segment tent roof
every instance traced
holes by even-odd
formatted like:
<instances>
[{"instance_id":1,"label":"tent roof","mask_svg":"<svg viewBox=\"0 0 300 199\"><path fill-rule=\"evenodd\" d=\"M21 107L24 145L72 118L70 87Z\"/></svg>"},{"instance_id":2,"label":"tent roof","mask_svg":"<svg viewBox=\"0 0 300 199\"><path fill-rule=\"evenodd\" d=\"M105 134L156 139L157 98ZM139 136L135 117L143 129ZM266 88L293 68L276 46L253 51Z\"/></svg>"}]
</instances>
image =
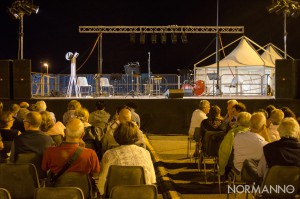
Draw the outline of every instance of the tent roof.
<instances>
[{"instance_id":1,"label":"tent roof","mask_svg":"<svg viewBox=\"0 0 300 199\"><path fill-rule=\"evenodd\" d=\"M274 67L274 64L273 64L267 60L264 60L251 44L250 39L246 38L248 37L242 36L239 43L235 49L229 54L219 61L219 67L235 67L256 66L263 66ZM217 63L215 63L204 67L208 68L212 68L217 67Z\"/></svg>"},{"instance_id":2,"label":"tent roof","mask_svg":"<svg viewBox=\"0 0 300 199\"><path fill-rule=\"evenodd\" d=\"M275 63L276 59L283 59L282 55L275 49L273 44L269 43L270 44L266 45L265 51L261 54L261 58L266 61L272 64L273 67L275 67Z\"/></svg>"}]
</instances>

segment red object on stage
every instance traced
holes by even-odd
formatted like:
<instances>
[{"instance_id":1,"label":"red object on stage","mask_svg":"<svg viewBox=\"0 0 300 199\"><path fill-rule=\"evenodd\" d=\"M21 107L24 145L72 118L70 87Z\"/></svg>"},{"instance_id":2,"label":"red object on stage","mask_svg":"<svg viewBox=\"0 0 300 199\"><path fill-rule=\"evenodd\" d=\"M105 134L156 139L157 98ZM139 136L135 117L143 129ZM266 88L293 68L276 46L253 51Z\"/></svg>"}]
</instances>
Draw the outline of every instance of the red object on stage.
<instances>
[{"instance_id":1,"label":"red object on stage","mask_svg":"<svg viewBox=\"0 0 300 199\"><path fill-rule=\"evenodd\" d=\"M194 90L194 94L197 96L200 96L205 90L205 85L204 81L200 80L199 80L195 82Z\"/></svg>"},{"instance_id":2,"label":"red object on stage","mask_svg":"<svg viewBox=\"0 0 300 199\"><path fill-rule=\"evenodd\" d=\"M193 86L192 86L189 84L183 84L181 88L182 89L189 89L193 90Z\"/></svg>"}]
</instances>

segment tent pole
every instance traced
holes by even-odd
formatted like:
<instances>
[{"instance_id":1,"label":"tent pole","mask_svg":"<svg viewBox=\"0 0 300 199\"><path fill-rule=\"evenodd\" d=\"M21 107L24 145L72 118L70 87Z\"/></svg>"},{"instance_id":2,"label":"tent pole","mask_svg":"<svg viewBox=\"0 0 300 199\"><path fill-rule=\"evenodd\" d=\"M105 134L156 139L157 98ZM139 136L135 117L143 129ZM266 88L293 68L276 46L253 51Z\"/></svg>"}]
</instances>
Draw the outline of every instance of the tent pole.
<instances>
[{"instance_id":1,"label":"tent pole","mask_svg":"<svg viewBox=\"0 0 300 199\"><path fill-rule=\"evenodd\" d=\"M221 93L219 83L220 78L219 75L219 54L220 56L219 51L219 0L217 0L217 19L216 24L217 28L216 39L216 55L217 71L217 78L216 91L216 95L220 95ZM215 95L215 93L212 94Z\"/></svg>"}]
</instances>

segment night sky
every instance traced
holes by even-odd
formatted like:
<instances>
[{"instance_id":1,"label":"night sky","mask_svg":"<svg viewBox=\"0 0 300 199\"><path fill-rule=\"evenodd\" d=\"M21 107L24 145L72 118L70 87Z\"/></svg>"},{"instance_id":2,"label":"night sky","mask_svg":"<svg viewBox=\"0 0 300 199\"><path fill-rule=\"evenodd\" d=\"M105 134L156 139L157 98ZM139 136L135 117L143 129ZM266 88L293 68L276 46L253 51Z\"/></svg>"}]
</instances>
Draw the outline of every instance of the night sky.
<instances>
[{"instance_id":1,"label":"night sky","mask_svg":"<svg viewBox=\"0 0 300 199\"><path fill-rule=\"evenodd\" d=\"M66 52L78 52L77 68L87 59L97 38L97 34L85 34L79 33L79 26L90 25L100 25L113 26L117 25L138 26L144 25L149 26L171 25L212 26L216 25L217 0L182 1L182 3L167 0L137 1L130 0L126 1L102 0L33 0L34 4L40 7L39 13L24 17L24 59L32 59L32 72L41 72L41 61L49 61L49 73L69 73L70 62L64 59ZM169 35L167 44L161 44L159 35L157 44L151 44L150 34L146 38L146 44L139 44L138 40L134 45L129 42L129 34L103 34L103 74L118 73L124 73L124 66L129 62L139 61L142 73L147 73L148 53L151 52L151 71L158 74L163 73L171 74L177 73L177 69L193 69L193 64L209 55L215 51L215 34L188 34L188 44L182 44L179 38L177 44L172 44ZM271 4L272 0L220 0L219 25L224 26L245 26L245 35L263 47L270 42L282 49L284 48L283 37L283 15L269 14L265 7ZM10 0L1 0L0 7L0 59L17 59L18 43L19 20L12 20L5 10L14 2ZM296 18L288 18L287 23L288 40L287 44L288 54L295 58L300 58L300 17ZM85 74L92 74L97 73L97 47L89 59L77 73ZM237 34L222 34L221 38L224 46L243 35ZM225 52L229 54L232 47ZM208 64L213 63L213 59Z\"/></svg>"}]
</instances>

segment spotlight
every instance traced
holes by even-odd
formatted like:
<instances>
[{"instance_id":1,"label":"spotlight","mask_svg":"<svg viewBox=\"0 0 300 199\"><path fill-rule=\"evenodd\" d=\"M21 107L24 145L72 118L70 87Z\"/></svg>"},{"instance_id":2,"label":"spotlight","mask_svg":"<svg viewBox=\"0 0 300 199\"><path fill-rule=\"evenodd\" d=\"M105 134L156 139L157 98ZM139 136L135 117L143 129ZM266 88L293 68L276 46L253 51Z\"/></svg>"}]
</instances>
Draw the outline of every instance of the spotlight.
<instances>
[{"instance_id":1,"label":"spotlight","mask_svg":"<svg viewBox=\"0 0 300 199\"><path fill-rule=\"evenodd\" d=\"M290 12L291 17L296 18L300 15L300 6L298 2L294 2L290 5L291 9L290 7L291 14Z\"/></svg>"},{"instance_id":2,"label":"spotlight","mask_svg":"<svg viewBox=\"0 0 300 199\"><path fill-rule=\"evenodd\" d=\"M14 19L19 19L20 17L18 11L17 12L16 8L11 7L13 8L8 8L8 12L10 16Z\"/></svg>"},{"instance_id":3,"label":"spotlight","mask_svg":"<svg viewBox=\"0 0 300 199\"><path fill-rule=\"evenodd\" d=\"M152 44L156 44L157 42L157 35L154 33L152 33L151 36L151 40Z\"/></svg>"},{"instance_id":4,"label":"spotlight","mask_svg":"<svg viewBox=\"0 0 300 199\"><path fill-rule=\"evenodd\" d=\"M188 42L187 35L186 33L182 33L181 38L183 44L186 44Z\"/></svg>"},{"instance_id":5,"label":"spotlight","mask_svg":"<svg viewBox=\"0 0 300 199\"><path fill-rule=\"evenodd\" d=\"M130 43L135 43L136 39L136 37L135 33L130 33Z\"/></svg>"},{"instance_id":6,"label":"spotlight","mask_svg":"<svg viewBox=\"0 0 300 199\"><path fill-rule=\"evenodd\" d=\"M267 7L268 12L271 13L275 12L281 8L282 7L280 1L277 1L276 4L273 4Z\"/></svg>"},{"instance_id":7,"label":"spotlight","mask_svg":"<svg viewBox=\"0 0 300 199\"><path fill-rule=\"evenodd\" d=\"M75 52L74 54L71 52L67 52L65 56L66 60L71 60L73 58L77 58L79 55L79 53Z\"/></svg>"},{"instance_id":8,"label":"spotlight","mask_svg":"<svg viewBox=\"0 0 300 199\"><path fill-rule=\"evenodd\" d=\"M282 6L274 12L277 13L275 14L279 15L283 13L287 8L289 6L286 5L284 5ZM289 12L289 10L286 11Z\"/></svg>"},{"instance_id":9,"label":"spotlight","mask_svg":"<svg viewBox=\"0 0 300 199\"><path fill-rule=\"evenodd\" d=\"M162 33L161 36L161 42L162 44L166 44L167 40L167 38L166 33Z\"/></svg>"},{"instance_id":10,"label":"spotlight","mask_svg":"<svg viewBox=\"0 0 300 199\"><path fill-rule=\"evenodd\" d=\"M140 35L140 44L145 44L146 36L146 34L142 33Z\"/></svg>"},{"instance_id":11,"label":"spotlight","mask_svg":"<svg viewBox=\"0 0 300 199\"><path fill-rule=\"evenodd\" d=\"M177 34L173 33L171 35L171 40L173 44L176 44L177 42Z\"/></svg>"},{"instance_id":12,"label":"spotlight","mask_svg":"<svg viewBox=\"0 0 300 199\"><path fill-rule=\"evenodd\" d=\"M25 10L31 14L33 11L36 15L38 13L39 9L39 7L29 2L27 2L25 1L22 5L21 3L21 7Z\"/></svg>"}]
</instances>

